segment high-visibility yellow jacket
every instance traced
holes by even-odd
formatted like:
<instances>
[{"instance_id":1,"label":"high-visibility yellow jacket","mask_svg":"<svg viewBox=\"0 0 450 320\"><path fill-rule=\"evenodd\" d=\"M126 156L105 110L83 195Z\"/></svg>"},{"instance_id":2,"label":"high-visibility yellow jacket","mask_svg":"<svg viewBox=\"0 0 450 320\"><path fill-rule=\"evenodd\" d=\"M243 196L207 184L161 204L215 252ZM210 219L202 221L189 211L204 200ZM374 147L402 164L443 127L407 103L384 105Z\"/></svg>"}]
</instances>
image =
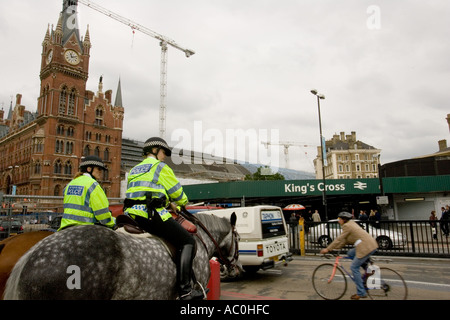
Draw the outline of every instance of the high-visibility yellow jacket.
<instances>
[{"instance_id":1,"label":"high-visibility yellow jacket","mask_svg":"<svg viewBox=\"0 0 450 320\"><path fill-rule=\"evenodd\" d=\"M103 190L97 181L88 174L85 174L71 181L64 190L64 213L59 231L69 226L82 225L91 225L97 223L99 223L111 228L115 226L115 221L109 209L109 202Z\"/></svg>"},{"instance_id":2,"label":"high-visibility yellow jacket","mask_svg":"<svg viewBox=\"0 0 450 320\"><path fill-rule=\"evenodd\" d=\"M160 215L162 220L166 221L171 218L171 214L165 209L172 201L180 206L184 205L188 203L188 199L180 183L176 177L172 169L164 163L154 158L149 157L131 170L128 176L128 189L126 195L126 199L139 200L146 200L146 192L152 192L154 197L166 197L166 203L165 207L156 209ZM132 216L137 215L148 218L147 206L143 204L139 204L125 210L125 213Z\"/></svg>"}]
</instances>

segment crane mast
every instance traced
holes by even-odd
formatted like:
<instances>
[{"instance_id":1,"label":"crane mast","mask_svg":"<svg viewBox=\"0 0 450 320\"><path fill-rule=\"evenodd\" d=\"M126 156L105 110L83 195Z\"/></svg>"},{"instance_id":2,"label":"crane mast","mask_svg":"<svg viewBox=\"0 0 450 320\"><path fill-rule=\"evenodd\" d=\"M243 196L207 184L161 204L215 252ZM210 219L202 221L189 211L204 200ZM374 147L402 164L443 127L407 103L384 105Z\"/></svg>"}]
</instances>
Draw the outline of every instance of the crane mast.
<instances>
[{"instance_id":1,"label":"crane mast","mask_svg":"<svg viewBox=\"0 0 450 320\"><path fill-rule=\"evenodd\" d=\"M131 20L123 17L103 7L88 0L77 0L82 4L99 12L119 22L128 26L134 30L136 30L154 38L160 41L161 51L161 74L160 97L160 116L159 127L160 137L165 139L166 131L166 111L167 107L166 103L167 95L167 80L168 48L169 44L172 47L184 52L187 58L195 54L195 51L183 47L179 45L173 40L154 31Z\"/></svg>"}]
</instances>

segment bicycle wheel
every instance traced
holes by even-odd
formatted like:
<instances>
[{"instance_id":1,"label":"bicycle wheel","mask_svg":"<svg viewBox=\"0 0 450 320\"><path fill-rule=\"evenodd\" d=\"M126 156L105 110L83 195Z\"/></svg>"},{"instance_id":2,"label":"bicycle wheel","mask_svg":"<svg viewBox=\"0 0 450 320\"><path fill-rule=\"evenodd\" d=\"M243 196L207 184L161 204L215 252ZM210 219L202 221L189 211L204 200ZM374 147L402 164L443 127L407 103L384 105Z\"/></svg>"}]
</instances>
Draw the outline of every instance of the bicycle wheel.
<instances>
[{"instance_id":1,"label":"bicycle wheel","mask_svg":"<svg viewBox=\"0 0 450 320\"><path fill-rule=\"evenodd\" d=\"M333 264L322 264L317 267L314 271L312 276L312 280L313 286L317 294L324 299L329 300L337 300L341 298L345 293L347 289L347 281L343 271L337 266L336 271L334 277L329 281L331 276L333 272L334 266Z\"/></svg>"},{"instance_id":2,"label":"bicycle wheel","mask_svg":"<svg viewBox=\"0 0 450 320\"><path fill-rule=\"evenodd\" d=\"M379 284L376 289L371 289L367 290L370 297L374 300L406 300L408 292L406 283L401 275L397 272L389 268L381 267L380 270L380 280Z\"/></svg>"}]
</instances>

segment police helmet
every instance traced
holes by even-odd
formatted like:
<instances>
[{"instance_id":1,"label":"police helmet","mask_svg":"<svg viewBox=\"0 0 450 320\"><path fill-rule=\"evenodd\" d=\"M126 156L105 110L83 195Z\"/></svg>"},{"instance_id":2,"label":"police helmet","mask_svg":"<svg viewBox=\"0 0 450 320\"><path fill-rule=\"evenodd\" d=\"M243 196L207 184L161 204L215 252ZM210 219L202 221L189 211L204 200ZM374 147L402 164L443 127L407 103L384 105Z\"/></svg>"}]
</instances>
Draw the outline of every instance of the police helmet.
<instances>
[{"instance_id":1,"label":"police helmet","mask_svg":"<svg viewBox=\"0 0 450 320\"><path fill-rule=\"evenodd\" d=\"M346 220L350 220L354 217L353 216L351 213L347 212L343 211L345 212L340 212L338 215L338 217Z\"/></svg>"},{"instance_id":2,"label":"police helmet","mask_svg":"<svg viewBox=\"0 0 450 320\"><path fill-rule=\"evenodd\" d=\"M99 157L95 156L86 156L88 157L83 157L80 164L80 170L83 172L87 172L87 168L90 167L97 167L103 170L107 170L107 169L103 161Z\"/></svg>"},{"instance_id":3,"label":"police helmet","mask_svg":"<svg viewBox=\"0 0 450 320\"><path fill-rule=\"evenodd\" d=\"M172 152L167 143L164 139L156 137L154 137L147 140L144 145L143 151L144 155L152 154L151 153L153 148L155 147L163 149L168 157L170 157L172 153Z\"/></svg>"}]
</instances>

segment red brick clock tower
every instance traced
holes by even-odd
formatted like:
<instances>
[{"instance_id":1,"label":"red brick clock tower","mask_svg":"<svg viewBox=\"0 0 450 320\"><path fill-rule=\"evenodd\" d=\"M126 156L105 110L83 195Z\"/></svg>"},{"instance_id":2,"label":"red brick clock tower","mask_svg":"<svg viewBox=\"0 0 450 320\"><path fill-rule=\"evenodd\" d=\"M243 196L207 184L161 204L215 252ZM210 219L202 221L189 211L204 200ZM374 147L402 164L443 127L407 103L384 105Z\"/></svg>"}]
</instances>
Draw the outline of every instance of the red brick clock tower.
<instances>
[{"instance_id":1,"label":"red brick clock tower","mask_svg":"<svg viewBox=\"0 0 450 320\"><path fill-rule=\"evenodd\" d=\"M124 110L122 103L120 83L114 105L112 101L112 90L104 92L101 77L97 93L85 89L89 74L89 65L91 45L89 28L81 39L78 26L77 11L78 1L64 0L62 11L55 29L49 27L42 44L42 56L40 76L41 85L37 108L37 127L32 138L33 149L30 182L31 194L42 195L61 195L65 186L73 177L78 170L81 156L96 155L103 159L109 169L101 183L109 197L120 197L120 170L122 137Z\"/></svg>"}]
</instances>

